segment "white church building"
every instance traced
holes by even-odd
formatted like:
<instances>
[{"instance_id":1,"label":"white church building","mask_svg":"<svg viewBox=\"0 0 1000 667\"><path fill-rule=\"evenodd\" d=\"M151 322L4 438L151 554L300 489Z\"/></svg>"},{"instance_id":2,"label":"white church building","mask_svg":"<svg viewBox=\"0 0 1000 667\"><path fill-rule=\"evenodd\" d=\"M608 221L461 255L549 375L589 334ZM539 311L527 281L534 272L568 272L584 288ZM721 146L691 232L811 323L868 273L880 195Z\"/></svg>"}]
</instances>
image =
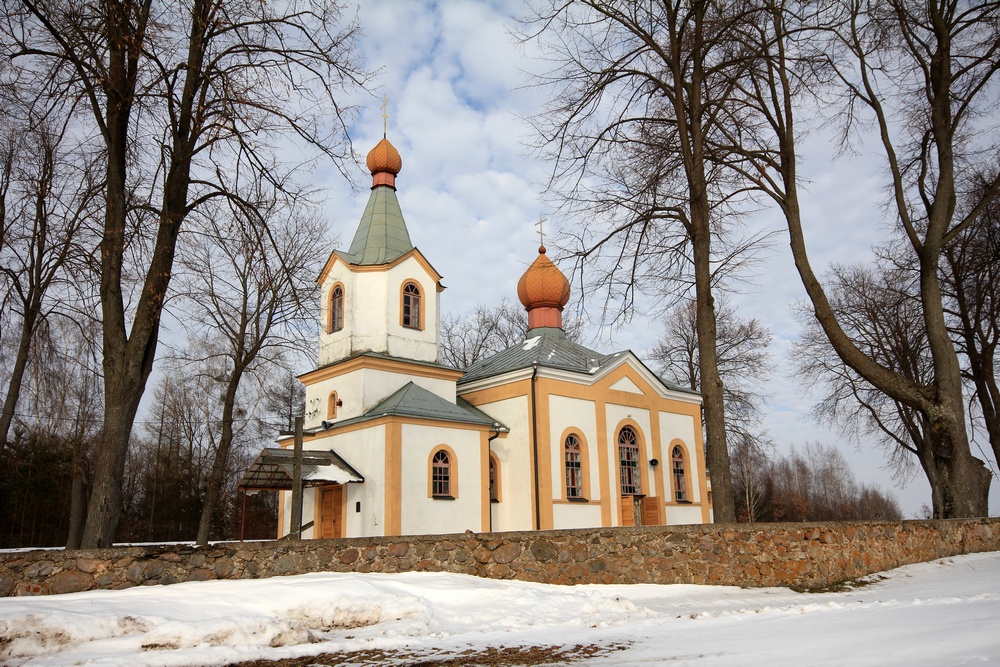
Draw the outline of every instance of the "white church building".
<instances>
[{"instance_id":1,"label":"white church building","mask_svg":"<svg viewBox=\"0 0 1000 667\"><path fill-rule=\"evenodd\" d=\"M518 297L528 313L525 341L459 370L440 364L439 340L441 276L411 241L397 198L395 179L403 165L398 151L384 137L366 158L373 177L371 195L348 251L334 250L318 278L323 302L317 367L299 377L306 390L303 473L305 538L350 537L694 523L711 522L711 493L705 467L699 393L663 381L629 350L604 355L569 340L562 329L562 311L570 296L568 280L546 256L544 246L518 283ZM241 489L280 491L278 537L290 532L292 437L283 437L276 448L265 449L240 481Z\"/></svg>"}]
</instances>

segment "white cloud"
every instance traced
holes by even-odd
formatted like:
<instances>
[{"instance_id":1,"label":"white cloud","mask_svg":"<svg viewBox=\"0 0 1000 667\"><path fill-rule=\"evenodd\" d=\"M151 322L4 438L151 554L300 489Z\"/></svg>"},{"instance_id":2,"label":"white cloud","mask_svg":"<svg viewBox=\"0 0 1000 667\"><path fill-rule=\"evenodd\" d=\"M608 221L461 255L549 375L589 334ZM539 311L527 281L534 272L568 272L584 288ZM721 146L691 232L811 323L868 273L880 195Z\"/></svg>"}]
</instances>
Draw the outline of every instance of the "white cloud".
<instances>
[{"instance_id":1,"label":"white cloud","mask_svg":"<svg viewBox=\"0 0 1000 667\"><path fill-rule=\"evenodd\" d=\"M383 68L378 82L389 97L388 135L403 156L403 170L397 182L401 204L413 241L445 277L444 311L466 312L478 303L493 304L505 297L516 300L515 284L535 255L538 241L534 224L541 212L548 218L547 233L579 223L556 215L545 204L541 186L551 166L529 156L522 140L531 136L529 127L517 116L541 113L547 91L532 87L525 70L538 72L546 66L532 46L523 47L510 40L507 16L522 13L521 3L511 1L399 2L384 0L363 3L361 18L366 34L363 49L370 66ZM870 259L872 246L887 239L881 164L863 155L836 157L839 146L829 131L817 131L803 145L802 174L810 181L802 197L803 218L814 268L820 275L832 264ZM776 335L775 358L781 366L767 390L776 396L767 424L778 442L803 444L808 439L837 444L842 439L807 419L813 401L787 373L787 347L800 328L788 306L805 295L788 250L785 232L776 236L772 254L733 300L742 316L759 318ZM327 192L327 211L344 246L349 243L367 199L367 189L352 194L339 177L327 168L316 173L317 184ZM645 301L630 325L595 333L599 348L644 351L654 347L660 327ZM381 103L373 97L362 101L366 108L351 132L362 155L382 137ZM862 481L878 481L887 489L891 484L888 474L880 470L880 453L872 452L858 457L855 472ZM782 231L784 223L772 208L763 210L750 223ZM928 497L924 490L905 495L904 510L913 514ZM599 312L603 294L588 294L589 312ZM991 507L1000 507L1000 484L995 484Z\"/></svg>"}]
</instances>

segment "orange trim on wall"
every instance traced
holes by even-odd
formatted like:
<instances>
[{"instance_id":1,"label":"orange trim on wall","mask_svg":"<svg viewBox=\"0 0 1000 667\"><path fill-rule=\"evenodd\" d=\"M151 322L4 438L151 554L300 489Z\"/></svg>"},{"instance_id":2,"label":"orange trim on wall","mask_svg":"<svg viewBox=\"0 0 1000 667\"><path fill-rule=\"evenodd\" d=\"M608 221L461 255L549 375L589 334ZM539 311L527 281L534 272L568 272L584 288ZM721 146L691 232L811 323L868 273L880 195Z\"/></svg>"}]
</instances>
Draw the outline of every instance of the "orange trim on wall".
<instances>
[{"instance_id":1,"label":"orange trim on wall","mask_svg":"<svg viewBox=\"0 0 1000 667\"><path fill-rule=\"evenodd\" d=\"M478 406L518 397L527 397L530 393L530 378L526 378L518 381L491 388L465 393L459 388L458 395L472 404Z\"/></svg>"},{"instance_id":2,"label":"orange trim on wall","mask_svg":"<svg viewBox=\"0 0 1000 667\"><path fill-rule=\"evenodd\" d=\"M489 463L491 458L489 446L489 436L485 433L480 433L480 465L481 473L480 478L481 500L481 524L479 532L485 532L489 531L490 525L491 501L490 496L489 473Z\"/></svg>"},{"instance_id":3,"label":"orange trim on wall","mask_svg":"<svg viewBox=\"0 0 1000 667\"><path fill-rule=\"evenodd\" d=\"M662 500L666 498L665 491L664 470L665 466L662 454L660 426L660 411L656 410L651 410L649 414L650 420L650 424L651 458L655 458L659 461L659 465L652 469L653 482L653 486L650 490L655 490L655 496Z\"/></svg>"},{"instance_id":4,"label":"orange trim on wall","mask_svg":"<svg viewBox=\"0 0 1000 667\"><path fill-rule=\"evenodd\" d=\"M402 473L402 424L397 421L386 424L385 432L385 479L384 502L384 535L401 535Z\"/></svg>"},{"instance_id":5,"label":"orange trim on wall","mask_svg":"<svg viewBox=\"0 0 1000 667\"><path fill-rule=\"evenodd\" d=\"M306 386L358 370L367 369L407 374L436 379L451 380L457 380L463 375L462 371L448 368L418 364L398 359L386 359L363 355L348 360L313 370L298 376L299 380Z\"/></svg>"},{"instance_id":6,"label":"orange trim on wall","mask_svg":"<svg viewBox=\"0 0 1000 667\"><path fill-rule=\"evenodd\" d=\"M437 292L444 291L444 287L440 282L443 278L430 264L417 248L413 248L388 264L374 265L352 265L345 261L335 252L331 253L317 280L317 285L322 286L333 267L337 263L343 264L348 270L354 273L387 271L410 258L414 258L437 285Z\"/></svg>"},{"instance_id":7,"label":"orange trim on wall","mask_svg":"<svg viewBox=\"0 0 1000 667\"><path fill-rule=\"evenodd\" d=\"M554 523L552 502L555 497L553 490L552 445L550 434L549 395L545 390L543 381L539 378L536 385L538 409L538 424L537 432L539 436L538 450L539 480L539 493L541 501L539 508L540 514L540 529L549 530L553 528Z\"/></svg>"},{"instance_id":8,"label":"orange trim on wall","mask_svg":"<svg viewBox=\"0 0 1000 667\"><path fill-rule=\"evenodd\" d=\"M613 526L613 500L611 492L610 465L610 455L607 438L607 415L606 404L602 401L598 401L595 407L596 415L597 442L601 515L602 528Z\"/></svg>"}]
</instances>

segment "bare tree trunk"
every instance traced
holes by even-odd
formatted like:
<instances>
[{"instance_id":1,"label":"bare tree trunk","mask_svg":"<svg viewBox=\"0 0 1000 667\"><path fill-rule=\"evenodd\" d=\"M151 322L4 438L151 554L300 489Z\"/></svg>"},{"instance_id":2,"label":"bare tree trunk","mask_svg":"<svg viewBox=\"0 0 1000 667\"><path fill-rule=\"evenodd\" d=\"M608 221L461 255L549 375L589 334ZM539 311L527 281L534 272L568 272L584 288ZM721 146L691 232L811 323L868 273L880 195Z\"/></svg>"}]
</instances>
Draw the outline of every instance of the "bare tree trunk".
<instances>
[{"instance_id":1,"label":"bare tree trunk","mask_svg":"<svg viewBox=\"0 0 1000 667\"><path fill-rule=\"evenodd\" d=\"M24 373L26 368L39 309L33 303L31 307L26 308L23 316L19 340L14 364L12 368L2 412L0 416L0 444L6 445L20 395Z\"/></svg>"},{"instance_id":2,"label":"bare tree trunk","mask_svg":"<svg viewBox=\"0 0 1000 667\"><path fill-rule=\"evenodd\" d=\"M207 545L210 533L212 520L224 482L229 451L233 440L233 418L237 391L243 372L239 366L232 374L228 382L223 406L222 429L207 487L199 525L196 543L201 546Z\"/></svg>"},{"instance_id":3,"label":"bare tree trunk","mask_svg":"<svg viewBox=\"0 0 1000 667\"><path fill-rule=\"evenodd\" d=\"M74 441L73 450L70 508L70 518L66 549L79 549L81 545L86 513L86 490L87 482L82 443Z\"/></svg>"}]
</instances>

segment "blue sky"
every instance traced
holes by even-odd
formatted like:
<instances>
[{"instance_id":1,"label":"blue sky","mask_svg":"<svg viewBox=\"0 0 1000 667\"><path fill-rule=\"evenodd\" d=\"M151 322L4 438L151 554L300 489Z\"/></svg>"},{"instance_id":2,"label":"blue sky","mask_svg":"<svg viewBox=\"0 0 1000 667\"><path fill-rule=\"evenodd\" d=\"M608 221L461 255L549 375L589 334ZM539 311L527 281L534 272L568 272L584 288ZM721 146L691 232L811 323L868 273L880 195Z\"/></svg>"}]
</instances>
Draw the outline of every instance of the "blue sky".
<instances>
[{"instance_id":1,"label":"blue sky","mask_svg":"<svg viewBox=\"0 0 1000 667\"><path fill-rule=\"evenodd\" d=\"M508 298L516 301L515 283L536 254L538 238L534 224L543 213L548 234L580 224L579 220L561 219L546 201L543 186L551 166L530 155L531 128L521 119L540 112L548 92L530 85L530 73L540 73L546 66L533 46L517 45L509 34L510 17L523 11L522 2L471 0L424 2L366 1L358 11L365 34L361 47L369 66L378 69L376 96L388 95L388 137L402 154L403 168L397 180L398 195L413 242L444 277L443 310L458 314ZM821 271L832 263L847 263L871 257L871 247L887 239L887 229L881 217L881 164L866 154L837 157L837 143L821 132L803 143L801 172L808 181L803 198L803 219L814 268ZM778 368L767 390L773 396L765 424L781 452L811 440L836 445L844 438L816 425L808 416L816 399L790 376L786 357L799 328L789 306L806 297L791 261L781 219L772 211L761 211L750 224L778 231L766 260L733 299L742 318L758 317L774 334L773 354ZM354 192L333 169L320 168L312 175L325 196L325 212L342 245L348 244L367 199L368 174L359 166ZM929 490L921 474L903 488L894 487L880 452L843 447L859 481L877 484L896 493L907 516L913 516L929 498ZM653 317L641 312L628 327L592 331L594 346L607 350L629 348L642 356L655 345L659 326ZM366 97L355 100L363 111L350 131L361 159L383 135L381 99ZM994 481L990 505L993 515L1000 511L1000 481ZM595 307L601 294L587 295Z\"/></svg>"}]
</instances>

